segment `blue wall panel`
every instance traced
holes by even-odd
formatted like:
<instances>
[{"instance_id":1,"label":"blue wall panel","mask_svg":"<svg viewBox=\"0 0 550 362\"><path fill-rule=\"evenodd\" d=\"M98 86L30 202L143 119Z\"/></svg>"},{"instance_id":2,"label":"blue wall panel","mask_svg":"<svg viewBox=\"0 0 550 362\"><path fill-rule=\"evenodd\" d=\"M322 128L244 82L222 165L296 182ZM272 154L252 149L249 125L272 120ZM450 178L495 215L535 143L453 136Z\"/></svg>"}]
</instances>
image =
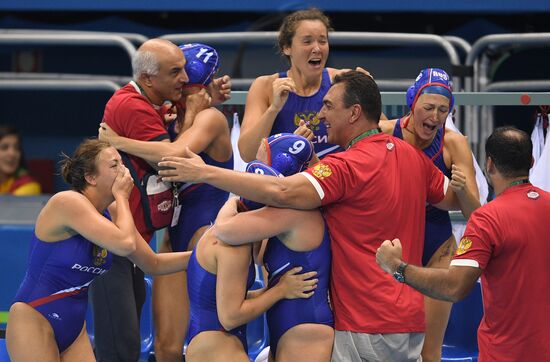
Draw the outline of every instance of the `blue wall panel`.
<instances>
[{"instance_id":1,"label":"blue wall panel","mask_svg":"<svg viewBox=\"0 0 550 362\"><path fill-rule=\"evenodd\" d=\"M2 270L0 274L0 312L7 312L11 304L25 273L30 240L34 230L34 225L0 225L0 263ZM5 325L0 324L0 328L5 328Z\"/></svg>"},{"instance_id":2,"label":"blue wall panel","mask_svg":"<svg viewBox=\"0 0 550 362\"><path fill-rule=\"evenodd\" d=\"M446 0L442 1L430 0L416 1L404 0L382 1L340 0L297 1L293 0L271 1L243 0L236 1L214 0L207 1L161 0L154 1L146 0L99 0L95 1L47 0L0 0L0 10L26 10L30 11L43 10L72 10L95 11L115 10L138 11L226 11L230 12L241 11L280 11L293 10L315 6L327 11L365 11L388 12L394 11L451 12L514 12L541 11L550 9L549 1L533 0L518 1L504 0L487 0L483 1L471 0L456 1Z\"/></svg>"}]
</instances>

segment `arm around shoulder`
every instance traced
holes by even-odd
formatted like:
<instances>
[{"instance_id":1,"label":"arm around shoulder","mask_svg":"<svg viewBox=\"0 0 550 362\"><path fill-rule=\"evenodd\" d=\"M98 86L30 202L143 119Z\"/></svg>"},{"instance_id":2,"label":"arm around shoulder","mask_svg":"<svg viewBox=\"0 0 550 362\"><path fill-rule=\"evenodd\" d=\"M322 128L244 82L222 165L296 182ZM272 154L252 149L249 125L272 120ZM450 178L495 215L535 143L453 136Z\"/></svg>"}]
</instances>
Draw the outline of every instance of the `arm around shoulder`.
<instances>
[{"instance_id":1,"label":"arm around shoulder","mask_svg":"<svg viewBox=\"0 0 550 362\"><path fill-rule=\"evenodd\" d=\"M186 145L193 153L200 153L204 151L216 141L220 136L225 135L229 136L229 128L227 120L222 112L215 108L208 108L198 113L191 127L178 136L178 137L173 143L173 153L165 156L173 156L180 157L184 156Z\"/></svg>"}]
</instances>

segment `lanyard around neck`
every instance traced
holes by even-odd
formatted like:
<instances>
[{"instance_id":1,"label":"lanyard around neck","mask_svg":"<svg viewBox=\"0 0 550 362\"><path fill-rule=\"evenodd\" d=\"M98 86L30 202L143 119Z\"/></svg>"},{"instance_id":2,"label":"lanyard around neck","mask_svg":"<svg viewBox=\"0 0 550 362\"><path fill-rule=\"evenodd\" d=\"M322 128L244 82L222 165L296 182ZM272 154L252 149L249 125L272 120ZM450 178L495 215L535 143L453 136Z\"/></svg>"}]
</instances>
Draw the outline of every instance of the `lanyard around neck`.
<instances>
[{"instance_id":1,"label":"lanyard around neck","mask_svg":"<svg viewBox=\"0 0 550 362\"><path fill-rule=\"evenodd\" d=\"M356 143L362 139L382 132L381 129L382 128L375 128L370 130L369 130L362 133L350 141L350 142L347 148L349 149L351 147Z\"/></svg>"}]
</instances>

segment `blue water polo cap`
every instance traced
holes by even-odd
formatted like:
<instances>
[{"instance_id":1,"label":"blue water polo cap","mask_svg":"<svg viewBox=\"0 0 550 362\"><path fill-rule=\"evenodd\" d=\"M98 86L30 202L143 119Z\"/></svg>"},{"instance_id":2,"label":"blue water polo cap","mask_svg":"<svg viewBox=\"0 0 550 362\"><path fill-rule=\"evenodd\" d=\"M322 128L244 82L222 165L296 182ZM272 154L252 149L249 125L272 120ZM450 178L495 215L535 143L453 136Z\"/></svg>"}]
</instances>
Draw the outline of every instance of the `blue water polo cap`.
<instances>
[{"instance_id":1,"label":"blue water polo cap","mask_svg":"<svg viewBox=\"0 0 550 362\"><path fill-rule=\"evenodd\" d=\"M313 155L313 146L307 139L301 136L290 133L280 133L271 136L265 140L266 144L266 148L268 155L269 165L285 176L289 176L302 171L306 168Z\"/></svg>"},{"instance_id":2,"label":"blue water polo cap","mask_svg":"<svg viewBox=\"0 0 550 362\"><path fill-rule=\"evenodd\" d=\"M249 173L253 173L263 175L280 177L284 177L280 172L260 161L256 160L248 163L245 171ZM259 203L240 197L240 201L242 206L248 211L255 210L261 208L266 205Z\"/></svg>"},{"instance_id":3,"label":"blue water polo cap","mask_svg":"<svg viewBox=\"0 0 550 362\"><path fill-rule=\"evenodd\" d=\"M213 48L207 45L199 43L191 43L178 46L182 49L186 60L185 70L189 78L188 85L200 85L206 87L212 80L214 75L219 68L219 57L217 51Z\"/></svg>"},{"instance_id":4,"label":"blue water polo cap","mask_svg":"<svg viewBox=\"0 0 550 362\"><path fill-rule=\"evenodd\" d=\"M454 97L452 93L452 82L451 78L444 70L437 68L424 68L417 77L413 85L407 90L406 97L407 105L412 111L420 95L426 93L443 95L449 99L449 112L451 111L454 105Z\"/></svg>"}]
</instances>

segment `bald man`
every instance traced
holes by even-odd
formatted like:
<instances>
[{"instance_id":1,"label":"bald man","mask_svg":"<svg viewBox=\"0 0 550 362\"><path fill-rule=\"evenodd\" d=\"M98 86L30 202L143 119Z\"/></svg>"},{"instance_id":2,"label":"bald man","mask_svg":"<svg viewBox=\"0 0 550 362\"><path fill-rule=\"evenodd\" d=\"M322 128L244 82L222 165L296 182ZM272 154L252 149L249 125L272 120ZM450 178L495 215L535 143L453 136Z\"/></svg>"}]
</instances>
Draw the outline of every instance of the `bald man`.
<instances>
[{"instance_id":1,"label":"bald man","mask_svg":"<svg viewBox=\"0 0 550 362\"><path fill-rule=\"evenodd\" d=\"M186 61L182 50L174 44L164 39L151 39L142 44L132 60L133 80L122 88L116 91L106 105L103 120L111 129L121 136L137 140L146 141L170 141L163 115L165 100L176 104L182 97L182 89L189 80L184 68ZM95 347L97 361L138 361L140 352L140 339L139 320L145 297L144 273L125 257L116 257L113 262L111 271L95 282L90 293L94 313ZM146 241L150 241L155 230L146 224L139 188L134 187L129 199L130 207L137 229ZM147 173L155 173L155 166L143 159L132 155L124 155L124 162L129 169L135 171L136 178L141 179ZM229 97L230 87L229 77L225 76L214 80L212 96L217 100L224 100ZM186 117L194 117L193 112L187 112ZM205 93L210 104L210 97ZM156 147L153 142L150 147Z\"/></svg>"},{"instance_id":2,"label":"bald man","mask_svg":"<svg viewBox=\"0 0 550 362\"><path fill-rule=\"evenodd\" d=\"M160 111L165 99L175 102L181 100L181 91L188 78L184 70L185 60L183 53L174 43L160 39L153 39L143 43L132 60L133 80L122 88L116 91L107 103L104 112L103 121L119 134L129 138L147 141L170 140ZM139 319L145 298L144 273L125 257L117 257L113 262L113 273L107 273L91 287L90 292L94 318L95 352L98 361L138 361L140 353L140 340ZM137 229L146 241L151 241L154 230L146 226L139 188L134 187L129 200L131 210ZM146 172L154 172L152 165L140 158L128 155L125 161L128 168L133 168L140 179Z\"/></svg>"}]
</instances>

